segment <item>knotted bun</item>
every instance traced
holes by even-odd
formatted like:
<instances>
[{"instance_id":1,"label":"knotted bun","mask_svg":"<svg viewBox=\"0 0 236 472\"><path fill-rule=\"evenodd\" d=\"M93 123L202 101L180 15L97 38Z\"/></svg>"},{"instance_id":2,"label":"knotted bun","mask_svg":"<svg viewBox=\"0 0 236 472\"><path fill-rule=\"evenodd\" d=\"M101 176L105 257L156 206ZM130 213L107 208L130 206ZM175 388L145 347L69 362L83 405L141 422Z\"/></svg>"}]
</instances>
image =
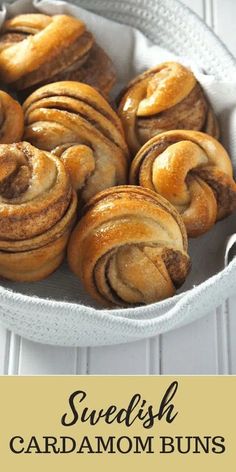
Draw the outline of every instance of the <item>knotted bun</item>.
<instances>
[{"instance_id":1,"label":"knotted bun","mask_svg":"<svg viewBox=\"0 0 236 472\"><path fill-rule=\"evenodd\" d=\"M86 290L91 294L94 299L106 306L142 304L151 303L173 295L178 287L184 282L190 266L190 261L187 252L187 240L186 231L181 218L174 208L164 199L155 193L140 187L126 186L122 186L109 189L96 195L87 205L84 210L84 215L73 232L68 247L68 260L71 269L82 281Z\"/></svg>"},{"instance_id":2,"label":"knotted bun","mask_svg":"<svg viewBox=\"0 0 236 472\"><path fill-rule=\"evenodd\" d=\"M225 217L236 209L236 184L233 179L232 164L226 151L220 143L209 135L199 132L183 130L176 130L160 134L147 142L139 151L132 163L130 173L130 183L143 186L157 192L171 202L182 215L189 236L196 237L206 232L214 225L216 221Z\"/></svg>"},{"instance_id":3,"label":"knotted bun","mask_svg":"<svg viewBox=\"0 0 236 472\"><path fill-rule=\"evenodd\" d=\"M162 132L174 129L188 129L192 130L203 131L217 138L219 135L218 125L211 107L193 73L181 64L173 62L166 62L148 70L131 81L121 95L118 111L124 127L127 141L131 152L135 155L142 145L154 136Z\"/></svg>"},{"instance_id":4,"label":"knotted bun","mask_svg":"<svg viewBox=\"0 0 236 472\"><path fill-rule=\"evenodd\" d=\"M128 150L124 138L122 126L118 117L104 98L94 89L88 85L70 81L68 82L60 82L42 87L32 94L26 101L23 106L25 114L25 139L37 147L51 152L62 159L71 176L74 187L79 193L79 201L86 201L98 192L108 187L126 183L127 179L128 159Z\"/></svg>"},{"instance_id":5,"label":"knotted bun","mask_svg":"<svg viewBox=\"0 0 236 472\"><path fill-rule=\"evenodd\" d=\"M60 80L76 80L88 82L101 90L104 94L108 94L115 81L115 74L114 67L110 59L102 49L96 44L92 35L87 29L83 22L73 17L66 15L58 15L50 16L42 14L22 14L6 21L3 26L0 37L0 78L15 89L22 90Z\"/></svg>"},{"instance_id":6,"label":"knotted bun","mask_svg":"<svg viewBox=\"0 0 236 472\"><path fill-rule=\"evenodd\" d=\"M64 256L67 241L74 221L77 204L77 199L71 185L69 177L63 165L58 158L35 148L28 143L22 142L17 144L5 145L0 145L0 275L9 279L22 281L29 280L38 280L45 277L58 267Z\"/></svg>"}]
</instances>

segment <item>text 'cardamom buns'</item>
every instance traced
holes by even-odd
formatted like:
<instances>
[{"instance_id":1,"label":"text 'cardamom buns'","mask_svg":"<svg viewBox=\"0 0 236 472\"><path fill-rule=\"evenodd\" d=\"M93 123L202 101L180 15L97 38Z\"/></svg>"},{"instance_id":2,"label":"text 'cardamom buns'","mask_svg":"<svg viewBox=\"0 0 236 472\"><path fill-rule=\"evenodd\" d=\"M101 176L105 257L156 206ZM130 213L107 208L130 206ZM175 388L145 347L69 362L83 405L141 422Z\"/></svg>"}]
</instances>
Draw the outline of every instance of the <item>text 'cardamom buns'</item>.
<instances>
[{"instance_id":1,"label":"text 'cardamom buns'","mask_svg":"<svg viewBox=\"0 0 236 472\"><path fill-rule=\"evenodd\" d=\"M24 90L34 86L39 86L43 84L60 80L77 80L86 82L96 87L107 95L115 82L116 78L113 64L108 56L96 43L91 33L87 31L84 23L78 19L65 15L50 16L42 14L22 14L6 21L3 26L0 36L0 79L18 90Z\"/></svg>"},{"instance_id":2,"label":"text 'cardamom buns'","mask_svg":"<svg viewBox=\"0 0 236 472\"><path fill-rule=\"evenodd\" d=\"M156 192L170 201L182 215L189 236L196 237L206 232L214 225L216 221L225 217L236 209L236 184L233 178L233 171L230 159L226 151L220 143L212 137L204 133L184 130L176 130L160 134L147 142L139 151L132 163L130 171L130 183L143 186Z\"/></svg>"},{"instance_id":3,"label":"text 'cardamom buns'","mask_svg":"<svg viewBox=\"0 0 236 472\"><path fill-rule=\"evenodd\" d=\"M162 132L175 129L186 129L206 132L217 139L219 135L218 125L212 109L206 98L200 85L191 71L179 63L171 62L166 62L148 70L131 81L121 95L118 111L124 127L126 136L127 142L132 153L136 154L142 145L154 136Z\"/></svg>"},{"instance_id":4,"label":"text 'cardamom buns'","mask_svg":"<svg viewBox=\"0 0 236 472\"><path fill-rule=\"evenodd\" d=\"M185 227L179 214L170 203L155 193L140 187L130 186L122 186L109 189L96 195L84 208L84 215L72 233L68 247L68 259L70 268L81 280L85 288L95 300L104 305L111 306L119 305L123 306L152 303L164 299L173 295L178 287L184 282L190 266L190 261L187 252L187 239Z\"/></svg>"},{"instance_id":5,"label":"text 'cardamom buns'","mask_svg":"<svg viewBox=\"0 0 236 472\"><path fill-rule=\"evenodd\" d=\"M46 277L58 267L64 258L66 246L75 216L77 205L77 197L72 188L69 177L63 165L58 158L35 148L28 143L22 142L17 144L5 145L0 145L0 276L15 281L35 281Z\"/></svg>"},{"instance_id":6,"label":"text 'cardamom buns'","mask_svg":"<svg viewBox=\"0 0 236 472\"><path fill-rule=\"evenodd\" d=\"M73 185L79 194L79 201L84 202L100 191L112 186L127 183L128 175L128 150L125 140L121 122L106 100L94 89L88 85L70 81L47 85L37 90L26 100L23 106L25 114L25 140L30 142L38 148L50 151L62 159L71 177Z\"/></svg>"},{"instance_id":7,"label":"text 'cardamom buns'","mask_svg":"<svg viewBox=\"0 0 236 472\"><path fill-rule=\"evenodd\" d=\"M10 143L19 142L22 138L24 130L24 116L22 108L20 104L15 100L7 93L0 90L0 144L8 144Z\"/></svg>"}]
</instances>

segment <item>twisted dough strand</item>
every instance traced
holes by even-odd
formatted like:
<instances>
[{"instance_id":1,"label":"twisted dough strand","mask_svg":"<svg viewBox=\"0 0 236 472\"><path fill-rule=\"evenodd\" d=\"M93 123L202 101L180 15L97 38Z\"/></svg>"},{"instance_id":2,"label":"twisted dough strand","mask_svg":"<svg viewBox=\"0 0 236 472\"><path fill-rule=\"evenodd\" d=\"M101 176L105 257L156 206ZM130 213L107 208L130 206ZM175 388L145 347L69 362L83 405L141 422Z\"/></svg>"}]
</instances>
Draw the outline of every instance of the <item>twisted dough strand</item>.
<instances>
[{"instance_id":1,"label":"twisted dough strand","mask_svg":"<svg viewBox=\"0 0 236 472\"><path fill-rule=\"evenodd\" d=\"M68 257L69 265L76 275L80 277L85 287L92 296L101 303L110 306L149 303L163 299L174 294L177 287L181 285L185 279L190 266L189 257L187 253L187 238L185 228L179 215L166 200L150 191L139 187L123 186L109 189L95 196L87 205L84 210L84 215L73 232L68 247Z\"/></svg>"},{"instance_id":2,"label":"twisted dough strand","mask_svg":"<svg viewBox=\"0 0 236 472\"><path fill-rule=\"evenodd\" d=\"M221 144L209 135L199 132L183 130L177 130L160 134L149 141L141 148L132 163L130 171L130 183L140 185L155 191L169 200L182 215L189 236L194 237L198 236L209 230L216 221L229 215L236 207L236 185L233 179L232 166L229 156Z\"/></svg>"}]
</instances>

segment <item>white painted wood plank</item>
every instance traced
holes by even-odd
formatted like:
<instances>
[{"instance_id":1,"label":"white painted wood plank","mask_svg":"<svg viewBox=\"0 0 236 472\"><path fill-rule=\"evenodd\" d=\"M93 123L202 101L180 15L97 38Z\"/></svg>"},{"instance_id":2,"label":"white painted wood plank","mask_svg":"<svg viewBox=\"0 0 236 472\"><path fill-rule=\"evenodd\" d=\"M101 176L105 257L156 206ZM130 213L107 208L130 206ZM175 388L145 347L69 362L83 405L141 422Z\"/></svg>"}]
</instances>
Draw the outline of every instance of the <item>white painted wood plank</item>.
<instances>
[{"instance_id":1,"label":"white painted wood plank","mask_svg":"<svg viewBox=\"0 0 236 472\"><path fill-rule=\"evenodd\" d=\"M222 306L218 307L216 313L217 319L216 317L217 325L217 344L218 350L217 348L218 356L218 374L225 375L230 374L229 359L229 322L227 310L226 311L227 302L224 302Z\"/></svg>"},{"instance_id":2,"label":"white painted wood plank","mask_svg":"<svg viewBox=\"0 0 236 472\"><path fill-rule=\"evenodd\" d=\"M3 375L7 373L8 369L9 349L10 335L9 331L4 328L4 327L0 325L0 375Z\"/></svg>"},{"instance_id":3,"label":"white painted wood plank","mask_svg":"<svg viewBox=\"0 0 236 472\"><path fill-rule=\"evenodd\" d=\"M218 374L217 334L216 327L216 318L210 314L208 316L203 318L180 329L167 333L162 336L162 345L161 350L162 354L161 361L161 373L168 375L181 374L185 375L198 374Z\"/></svg>"},{"instance_id":4,"label":"white painted wood plank","mask_svg":"<svg viewBox=\"0 0 236 472\"><path fill-rule=\"evenodd\" d=\"M78 348L76 354L76 374L85 375L87 375L88 371L88 358L89 348L83 347L85 348Z\"/></svg>"},{"instance_id":5,"label":"white painted wood plank","mask_svg":"<svg viewBox=\"0 0 236 472\"><path fill-rule=\"evenodd\" d=\"M227 46L232 53L236 56L236 36L235 29L236 7L236 0L213 0L214 10L214 21L215 31Z\"/></svg>"},{"instance_id":6,"label":"white painted wood plank","mask_svg":"<svg viewBox=\"0 0 236 472\"><path fill-rule=\"evenodd\" d=\"M19 375L19 358L21 346L21 337L11 332L10 339L9 355L8 366L8 375Z\"/></svg>"},{"instance_id":7,"label":"white painted wood plank","mask_svg":"<svg viewBox=\"0 0 236 472\"><path fill-rule=\"evenodd\" d=\"M161 351L162 341L162 337L161 335L156 337L149 340L149 347L150 351L149 355L150 359L149 364L149 373L150 375L154 375L161 374Z\"/></svg>"},{"instance_id":8,"label":"white painted wood plank","mask_svg":"<svg viewBox=\"0 0 236 472\"><path fill-rule=\"evenodd\" d=\"M112 346L100 347L94 347L89 350L88 365L88 374L112 374L116 375L123 374L148 374L152 370L151 363L159 363L154 355L154 351L150 346L151 341L147 340L133 343Z\"/></svg>"},{"instance_id":9,"label":"white painted wood plank","mask_svg":"<svg viewBox=\"0 0 236 472\"><path fill-rule=\"evenodd\" d=\"M233 297L227 302L226 307L226 317L228 313L228 319L229 351L229 373L235 375L236 373L236 296L234 297Z\"/></svg>"},{"instance_id":10,"label":"white painted wood plank","mask_svg":"<svg viewBox=\"0 0 236 472\"><path fill-rule=\"evenodd\" d=\"M53 375L55 374L70 375L76 374L77 358L77 350L74 348L65 348L61 347L47 346L31 342L27 340L22 340L21 347L19 354L19 375Z\"/></svg>"}]
</instances>

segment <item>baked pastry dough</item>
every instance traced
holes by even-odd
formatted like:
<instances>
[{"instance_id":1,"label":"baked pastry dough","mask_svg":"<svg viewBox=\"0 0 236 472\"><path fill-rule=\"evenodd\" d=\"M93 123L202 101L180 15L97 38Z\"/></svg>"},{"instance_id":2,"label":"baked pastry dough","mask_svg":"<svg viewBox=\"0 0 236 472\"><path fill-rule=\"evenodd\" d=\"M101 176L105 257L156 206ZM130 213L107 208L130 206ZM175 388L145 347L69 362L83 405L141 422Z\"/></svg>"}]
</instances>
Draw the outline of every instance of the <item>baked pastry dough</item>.
<instances>
[{"instance_id":1,"label":"baked pastry dough","mask_svg":"<svg viewBox=\"0 0 236 472\"><path fill-rule=\"evenodd\" d=\"M203 131L218 139L219 131L217 122L212 109L193 73L181 64L173 62L166 62L144 72L129 83L126 89L122 92L118 111L124 126L127 142L132 153L135 154L145 142L154 136L162 132L174 129L188 129L192 130Z\"/></svg>"},{"instance_id":2,"label":"baked pastry dough","mask_svg":"<svg viewBox=\"0 0 236 472\"><path fill-rule=\"evenodd\" d=\"M17 142L21 140L23 135L24 129L24 116L22 108L19 103L10 96L10 95L3 91L0 91L0 144L7 144Z\"/></svg>"},{"instance_id":3,"label":"baked pastry dough","mask_svg":"<svg viewBox=\"0 0 236 472\"><path fill-rule=\"evenodd\" d=\"M128 150L124 138L122 126L118 117L104 98L93 88L85 84L67 81L50 84L39 89L30 96L23 105L25 116L25 140L30 142L38 148L50 151L62 159L71 176L74 188L79 192L80 201L86 201L98 192L106 188L127 182Z\"/></svg>"},{"instance_id":4,"label":"baked pastry dough","mask_svg":"<svg viewBox=\"0 0 236 472\"><path fill-rule=\"evenodd\" d=\"M24 90L30 87L60 80L77 80L87 82L101 90L104 94L108 94L115 81L115 73L113 64L104 51L96 44L92 35L82 21L66 15L56 15L51 17L43 14L23 14L6 21L3 26L0 38L0 77L6 84L11 84L14 89Z\"/></svg>"},{"instance_id":5,"label":"baked pastry dough","mask_svg":"<svg viewBox=\"0 0 236 472\"><path fill-rule=\"evenodd\" d=\"M147 142L139 151L132 163L130 173L130 183L140 185L155 191L169 200L182 215L189 236L194 237L201 235L210 229L216 221L225 217L236 209L236 184L233 179L232 164L226 151L220 143L209 135L200 132L183 130L175 130L160 134Z\"/></svg>"},{"instance_id":6,"label":"baked pastry dough","mask_svg":"<svg viewBox=\"0 0 236 472\"><path fill-rule=\"evenodd\" d=\"M38 150L25 141L17 144L5 145L0 145L0 276L17 281L33 281L41 279L47 276L59 266L64 256L67 242L75 216L77 204L77 197L72 188L69 177L63 165L58 158L47 153Z\"/></svg>"},{"instance_id":7,"label":"baked pastry dough","mask_svg":"<svg viewBox=\"0 0 236 472\"><path fill-rule=\"evenodd\" d=\"M141 187L129 186L121 186L109 189L96 195L86 206L84 210L84 215L72 233L68 247L68 260L71 269L82 281L86 290L90 293L93 298L104 305L111 306L119 305L124 306L136 304L146 304L158 301L173 295L178 287L184 282L190 266L190 261L187 251L187 239L185 227L179 214L169 202L155 193Z\"/></svg>"}]
</instances>

